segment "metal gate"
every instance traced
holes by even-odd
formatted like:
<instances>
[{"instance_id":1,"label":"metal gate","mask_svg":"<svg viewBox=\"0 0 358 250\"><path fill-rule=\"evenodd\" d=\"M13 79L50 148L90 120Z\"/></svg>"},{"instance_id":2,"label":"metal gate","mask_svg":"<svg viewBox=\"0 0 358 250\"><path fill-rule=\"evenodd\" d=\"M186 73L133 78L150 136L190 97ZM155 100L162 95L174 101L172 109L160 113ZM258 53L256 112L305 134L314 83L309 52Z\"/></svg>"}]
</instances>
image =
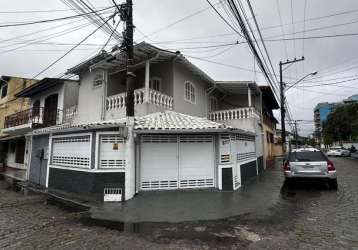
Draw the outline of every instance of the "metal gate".
<instances>
[{"instance_id":1,"label":"metal gate","mask_svg":"<svg viewBox=\"0 0 358 250\"><path fill-rule=\"evenodd\" d=\"M99 158L98 169L114 169L125 170L126 165L125 154L126 150L126 146L125 139L117 135L100 135Z\"/></svg>"},{"instance_id":2,"label":"metal gate","mask_svg":"<svg viewBox=\"0 0 358 250\"><path fill-rule=\"evenodd\" d=\"M144 190L175 189L182 188L202 188L215 186L214 175L214 150L213 137L206 135L190 135L186 136L170 135L143 135L141 141L140 188Z\"/></svg>"}]
</instances>

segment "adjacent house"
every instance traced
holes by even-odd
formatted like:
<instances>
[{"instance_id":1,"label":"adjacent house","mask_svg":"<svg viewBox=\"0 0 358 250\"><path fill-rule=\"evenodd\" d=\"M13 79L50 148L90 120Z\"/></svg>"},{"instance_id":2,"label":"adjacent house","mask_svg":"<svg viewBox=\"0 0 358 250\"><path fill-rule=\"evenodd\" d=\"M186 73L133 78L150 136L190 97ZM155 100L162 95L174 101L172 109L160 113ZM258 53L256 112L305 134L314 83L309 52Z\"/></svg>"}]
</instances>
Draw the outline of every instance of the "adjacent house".
<instances>
[{"instance_id":1,"label":"adjacent house","mask_svg":"<svg viewBox=\"0 0 358 250\"><path fill-rule=\"evenodd\" d=\"M212 188L222 190L235 190L252 177L257 175L265 169L263 131L262 91L254 82L245 82L215 81L178 52L170 52L143 42L134 47L134 73L136 77L134 96L135 118L130 120L125 116L126 104L125 82L126 74L126 58L122 52L102 53L68 70L68 73L78 75L78 82L61 79L45 78L35 85L19 93L18 97L31 97L31 107L51 107L52 113L56 110L62 110L50 124L36 128L29 133L32 137L29 181L52 190L77 194L105 201L113 200L122 201L130 199L137 193L149 190L166 190L196 188ZM57 97L53 96L56 89Z\"/></svg>"},{"instance_id":2,"label":"adjacent house","mask_svg":"<svg viewBox=\"0 0 358 250\"><path fill-rule=\"evenodd\" d=\"M11 76L1 76L0 81L0 162L2 165L2 174L9 177L19 180L26 180L26 170L28 166L28 153L25 149L28 143L28 139L24 133L8 133L8 129L13 126L17 126L20 120L26 119L26 113L30 105L28 98L19 98L15 95L24 89L34 84L37 80ZM20 119L13 119L16 115Z\"/></svg>"},{"instance_id":3,"label":"adjacent house","mask_svg":"<svg viewBox=\"0 0 358 250\"><path fill-rule=\"evenodd\" d=\"M282 145L275 140L276 136L276 126L278 122L274 116L273 110L279 109L279 105L276 100L274 94L272 90L269 86L259 86L262 93L262 102L263 124L263 130L264 152L264 158L266 161L266 166L272 166L274 163L274 158L282 155Z\"/></svg>"},{"instance_id":4,"label":"adjacent house","mask_svg":"<svg viewBox=\"0 0 358 250\"><path fill-rule=\"evenodd\" d=\"M40 81L21 91L16 94L17 97L30 99L29 108L25 111L13 114L9 119L13 122L3 131L9 134L26 134L28 138L28 143L26 150L28 153L28 163L30 167L28 173L27 179L32 183L44 186L46 183L48 158L49 154L49 135L39 136L30 134L33 130L56 126L64 124L70 124L77 113L77 106L79 85L78 81L53 78L45 78Z\"/></svg>"}]
</instances>

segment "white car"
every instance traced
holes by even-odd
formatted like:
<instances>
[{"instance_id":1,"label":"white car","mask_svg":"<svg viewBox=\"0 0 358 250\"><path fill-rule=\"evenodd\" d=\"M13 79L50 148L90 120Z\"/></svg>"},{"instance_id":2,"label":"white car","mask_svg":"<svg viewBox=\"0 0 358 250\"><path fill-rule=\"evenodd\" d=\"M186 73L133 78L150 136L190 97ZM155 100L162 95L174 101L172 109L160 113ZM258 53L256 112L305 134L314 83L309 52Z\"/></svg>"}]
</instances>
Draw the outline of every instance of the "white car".
<instances>
[{"instance_id":1,"label":"white car","mask_svg":"<svg viewBox=\"0 0 358 250\"><path fill-rule=\"evenodd\" d=\"M329 149L326 154L328 155L326 156L350 156L350 151L342 147L333 147Z\"/></svg>"}]
</instances>

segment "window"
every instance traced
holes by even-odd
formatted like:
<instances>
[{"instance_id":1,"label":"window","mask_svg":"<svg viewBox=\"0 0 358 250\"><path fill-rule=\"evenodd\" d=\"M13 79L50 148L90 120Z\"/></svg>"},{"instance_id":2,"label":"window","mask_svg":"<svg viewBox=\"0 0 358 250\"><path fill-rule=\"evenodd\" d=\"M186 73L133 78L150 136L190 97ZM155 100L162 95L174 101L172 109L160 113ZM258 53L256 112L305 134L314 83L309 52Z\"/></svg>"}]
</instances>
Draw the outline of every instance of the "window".
<instances>
[{"instance_id":1,"label":"window","mask_svg":"<svg viewBox=\"0 0 358 250\"><path fill-rule=\"evenodd\" d=\"M2 86L1 89L1 98L5 98L7 95L8 85L6 84Z\"/></svg>"},{"instance_id":2,"label":"window","mask_svg":"<svg viewBox=\"0 0 358 250\"><path fill-rule=\"evenodd\" d=\"M322 152L318 151L308 151L306 152L294 152L290 153L289 157L289 161L294 162L304 162L308 161L319 162L327 161L327 159Z\"/></svg>"},{"instance_id":3,"label":"window","mask_svg":"<svg viewBox=\"0 0 358 250\"><path fill-rule=\"evenodd\" d=\"M185 92L184 97L185 100L194 104L196 103L195 89L194 85L190 82L186 81L188 82L185 82L184 87L185 88L184 91Z\"/></svg>"},{"instance_id":4,"label":"window","mask_svg":"<svg viewBox=\"0 0 358 250\"><path fill-rule=\"evenodd\" d=\"M157 77L152 77L154 78L151 78L149 83L150 89L157 90L155 91L160 91L161 89L161 79Z\"/></svg>"},{"instance_id":5,"label":"window","mask_svg":"<svg viewBox=\"0 0 358 250\"><path fill-rule=\"evenodd\" d=\"M94 78L93 82L93 86L94 88L102 86L104 79L104 74L102 73L98 73Z\"/></svg>"},{"instance_id":6,"label":"window","mask_svg":"<svg viewBox=\"0 0 358 250\"><path fill-rule=\"evenodd\" d=\"M216 97L212 96L210 98L210 107L211 111L214 111L218 109L218 101Z\"/></svg>"}]
</instances>

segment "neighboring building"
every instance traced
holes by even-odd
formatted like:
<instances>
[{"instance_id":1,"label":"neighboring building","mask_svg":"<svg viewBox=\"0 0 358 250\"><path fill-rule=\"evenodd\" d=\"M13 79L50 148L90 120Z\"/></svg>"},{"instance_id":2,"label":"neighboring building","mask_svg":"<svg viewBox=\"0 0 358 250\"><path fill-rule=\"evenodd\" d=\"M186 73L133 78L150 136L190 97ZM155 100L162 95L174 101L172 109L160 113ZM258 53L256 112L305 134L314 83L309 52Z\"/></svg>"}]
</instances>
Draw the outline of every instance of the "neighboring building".
<instances>
[{"instance_id":1,"label":"neighboring building","mask_svg":"<svg viewBox=\"0 0 358 250\"><path fill-rule=\"evenodd\" d=\"M13 114L18 113L22 114L20 119L26 119L25 112L30 107L29 98L20 98L16 97L17 93L37 82L34 80L25 78L10 76L1 76L0 81L0 162L3 166L2 170L2 174L8 177L22 180L26 178L27 160L27 153L25 149L26 148L27 140L23 133L15 134L8 134L4 131L15 122L11 118Z\"/></svg>"},{"instance_id":2,"label":"neighboring building","mask_svg":"<svg viewBox=\"0 0 358 250\"><path fill-rule=\"evenodd\" d=\"M14 157L17 168L21 168L24 170L21 179L28 177L30 181L39 184L41 179L36 172L34 175L31 171L35 171L38 168L42 168L42 173L46 173L47 162L43 161L48 155L48 150L42 150L48 148L48 140L43 143L44 147L40 151L36 146L39 138L28 135L32 130L61 124L67 122L71 117L75 111L74 107L77 103L78 93L78 82L74 81L52 78L45 78L42 80L34 83L26 88L22 88L15 92L15 97L18 100L27 100L26 108L12 113L5 116L5 125L1 132L6 134L11 138L17 138L16 143L9 142L7 157L7 166ZM25 172L30 167L30 172ZM20 139L22 143L18 143ZM35 159L42 159L38 161Z\"/></svg>"},{"instance_id":3,"label":"neighboring building","mask_svg":"<svg viewBox=\"0 0 358 250\"><path fill-rule=\"evenodd\" d=\"M279 105L276 100L274 94L269 86L259 86L262 93L262 102L263 124L263 130L264 152L264 158L266 161L266 166L272 166L274 163L274 157L282 155L282 145L277 143L275 139L276 135L276 126L278 122L273 114L273 110L279 109ZM280 150L281 148L281 154Z\"/></svg>"},{"instance_id":4,"label":"neighboring building","mask_svg":"<svg viewBox=\"0 0 358 250\"><path fill-rule=\"evenodd\" d=\"M318 144L321 145L322 139L322 134L321 136L322 131L322 127L324 122L326 121L328 116L334 109L340 103L330 103L327 102L323 103L318 103L314 109L314 116L315 134L317 141Z\"/></svg>"},{"instance_id":5,"label":"neighboring building","mask_svg":"<svg viewBox=\"0 0 358 250\"><path fill-rule=\"evenodd\" d=\"M358 102L358 94L354 95L353 95L349 97L348 98L343 100L343 102L347 104L350 103Z\"/></svg>"},{"instance_id":6,"label":"neighboring building","mask_svg":"<svg viewBox=\"0 0 358 250\"><path fill-rule=\"evenodd\" d=\"M139 43L134 48L134 73L136 77L134 96L135 114L134 120L125 118L126 102L125 93L126 59L123 53L116 51L110 53L102 53L68 70L69 73L78 75L80 80L77 114L73 121L54 126L36 129L32 133L32 146L30 176L30 181L37 183L51 190L73 193L104 200L128 200L140 191L197 188L216 188L222 190L235 190L252 177L258 175L264 168L262 129L262 100L260 88L254 82L216 82L180 54L160 49L146 43ZM35 93L30 89L20 93L35 101ZM45 161L33 160L39 158ZM32 179L32 172L36 178Z\"/></svg>"},{"instance_id":7,"label":"neighboring building","mask_svg":"<svg viewBox=\"0 0 358 250\"><path fill-rule=\"evenodd\" d=\"M323 141L322 138L322 128L323 124L327 119L328 115L336 108L342 105L358 102L358 94L349 97L345 99L341 102L331 103L326 102L322 103L318 103L314 109L314 121L315 129L314 133L318 144L321 145Z\"/></svg>"}]
</instances>

